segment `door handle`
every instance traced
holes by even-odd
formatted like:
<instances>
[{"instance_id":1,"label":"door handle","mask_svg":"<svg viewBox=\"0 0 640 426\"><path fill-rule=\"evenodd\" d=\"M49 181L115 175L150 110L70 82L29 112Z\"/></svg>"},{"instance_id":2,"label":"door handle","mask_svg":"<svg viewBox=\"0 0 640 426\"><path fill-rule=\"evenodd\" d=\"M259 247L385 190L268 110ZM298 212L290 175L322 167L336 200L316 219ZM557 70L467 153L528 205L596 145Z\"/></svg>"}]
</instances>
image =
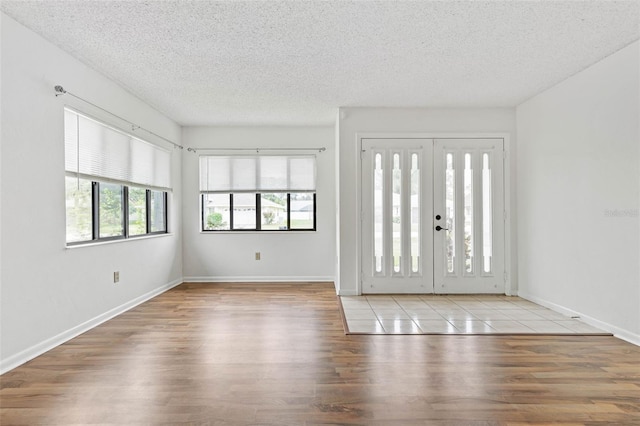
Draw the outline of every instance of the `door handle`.
<instances>
[{"instance_id":1,"label":"door handle","mask_svg":"<svg viewBox=\"0 0 640 426\"><path fill-rule=\"evenodd\" d=\"M435 230L438 231L444 230L448 230L448 228L443 228L439 225L435 227Z\"/></svg>"}]
</instances>

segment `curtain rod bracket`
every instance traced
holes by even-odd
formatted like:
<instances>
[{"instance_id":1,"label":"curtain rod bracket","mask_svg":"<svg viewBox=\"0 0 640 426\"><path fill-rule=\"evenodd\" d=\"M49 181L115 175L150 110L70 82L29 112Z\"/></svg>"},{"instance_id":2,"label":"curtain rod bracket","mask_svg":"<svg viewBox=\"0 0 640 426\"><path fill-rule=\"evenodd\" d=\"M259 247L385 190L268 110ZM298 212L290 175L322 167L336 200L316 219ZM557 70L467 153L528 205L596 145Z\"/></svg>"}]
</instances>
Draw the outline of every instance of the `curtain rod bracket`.
<instances>
[{"instance_id":1,"label":"curtain rod bracket","mask_svg":"<svg viewBox=\"0 0 640 426\"><path fill-rule=\"evenodd\" d=\"M60 85L56 85L54 88L55 92L56 92L55 96L57 97L63 95L67 93L65 89L61 86Z\"/></svg>"}]
</instances>

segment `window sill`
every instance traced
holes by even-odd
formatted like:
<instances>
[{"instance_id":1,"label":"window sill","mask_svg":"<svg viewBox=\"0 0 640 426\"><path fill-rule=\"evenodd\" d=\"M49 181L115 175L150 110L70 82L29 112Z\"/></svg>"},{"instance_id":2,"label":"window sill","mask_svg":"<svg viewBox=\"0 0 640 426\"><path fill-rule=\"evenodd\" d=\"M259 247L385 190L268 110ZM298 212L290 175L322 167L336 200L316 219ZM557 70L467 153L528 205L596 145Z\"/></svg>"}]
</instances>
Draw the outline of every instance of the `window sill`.
<instances>
[{"instance_id":1,"label":"window sill","mask_svg":"<svg viewBox=\"0 0 640 426\"><path fill-rule=\"evenodd\" d=\"M68 249L75 249L89 247L107 245L112 244L116 244L134 241L144 240L167 237L176 235L173 233L164 233L162 234L156 234L134 237L123 239L119 239L104 241L93 241L85 243L80 243L72 245L66 245L65 248Z\"/></svg>"}]
</instances>

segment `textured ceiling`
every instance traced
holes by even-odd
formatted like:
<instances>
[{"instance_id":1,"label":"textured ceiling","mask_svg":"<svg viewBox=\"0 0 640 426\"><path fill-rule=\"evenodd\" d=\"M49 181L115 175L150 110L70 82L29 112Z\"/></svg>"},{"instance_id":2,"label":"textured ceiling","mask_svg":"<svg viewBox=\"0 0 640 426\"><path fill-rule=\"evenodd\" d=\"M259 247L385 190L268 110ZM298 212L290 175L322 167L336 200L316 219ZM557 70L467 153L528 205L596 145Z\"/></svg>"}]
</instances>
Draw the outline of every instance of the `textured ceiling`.
<instances>
[{"instance_id":1,"label":"textured ceiling","mask_svg":"<svg viewBox=\"0 0 640 426\"><path fill-rule=\"evenodd\" d=\"M336 1L185 1L1 0L0 9L82 61L101 72L182 125L247 124L328 124L334 122L336 106L438 107L512 107L640 38L640 3L636 1ZM72 82L66 88L73 92Z\"/></svg>"}]
</instances>

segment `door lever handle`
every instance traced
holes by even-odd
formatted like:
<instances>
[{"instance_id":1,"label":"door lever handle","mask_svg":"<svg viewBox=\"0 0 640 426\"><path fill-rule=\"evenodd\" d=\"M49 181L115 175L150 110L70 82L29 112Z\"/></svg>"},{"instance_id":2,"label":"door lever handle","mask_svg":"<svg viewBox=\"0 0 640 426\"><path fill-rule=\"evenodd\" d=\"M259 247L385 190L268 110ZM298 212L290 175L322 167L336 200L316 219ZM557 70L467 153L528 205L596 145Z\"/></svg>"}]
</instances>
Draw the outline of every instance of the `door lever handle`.
<instances>
[{"instance_id":1,"label":"door lever handle","mask_svg":"<svg viewBox=\"0 0 640 426\"><path fill-rule=\"evenodd\" d=\"M443 228L439 225L435 227L435 230L437 231L446 230L450 230L447 228Z\"/></svg>"}]
</instances>

